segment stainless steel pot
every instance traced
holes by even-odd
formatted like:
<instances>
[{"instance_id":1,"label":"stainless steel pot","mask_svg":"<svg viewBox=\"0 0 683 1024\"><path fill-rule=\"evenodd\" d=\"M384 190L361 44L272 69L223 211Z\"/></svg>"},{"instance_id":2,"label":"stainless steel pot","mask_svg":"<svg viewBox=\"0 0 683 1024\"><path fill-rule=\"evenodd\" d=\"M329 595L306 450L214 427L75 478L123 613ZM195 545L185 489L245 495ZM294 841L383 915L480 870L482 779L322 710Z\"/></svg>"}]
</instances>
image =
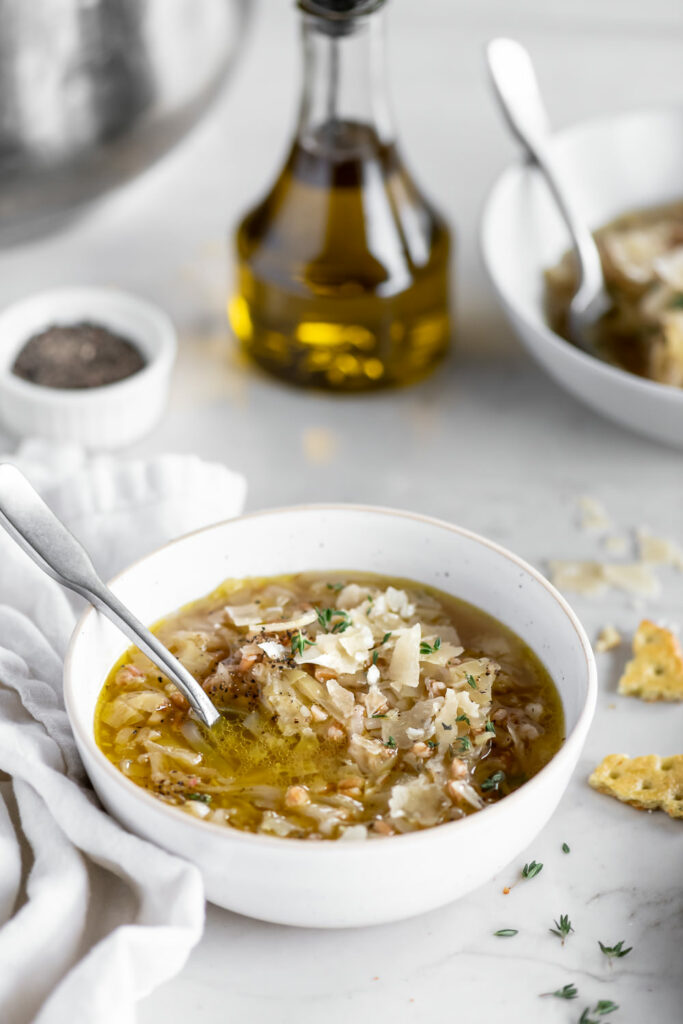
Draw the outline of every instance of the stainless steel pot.
<instances>
[{"instance_id":1,"label":"stainless steel pot","mask_svg":"<svg viewBox=\"0 0 683 1024\"><path fill-rule=\"evenodd\" d=\"M0 245L52 230L65 216L148 167L189 130L212 99L237 53L244 35L250 0L0 0Z\"/></svg>"}]
</instances>

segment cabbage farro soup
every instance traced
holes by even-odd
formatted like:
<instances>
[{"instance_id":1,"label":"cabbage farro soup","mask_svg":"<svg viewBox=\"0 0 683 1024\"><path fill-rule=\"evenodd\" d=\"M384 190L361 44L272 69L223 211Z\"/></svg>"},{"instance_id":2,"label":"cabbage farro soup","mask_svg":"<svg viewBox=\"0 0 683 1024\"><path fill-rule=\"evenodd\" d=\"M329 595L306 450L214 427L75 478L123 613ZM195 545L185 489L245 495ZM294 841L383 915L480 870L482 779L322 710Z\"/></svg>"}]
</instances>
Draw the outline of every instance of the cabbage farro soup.
<instances>
[{"instance_id":1,"label":"cabbage farro soup","mask_svg":"<svg viewBox=\"0 0 683 1024\"><path fill-rule=\"evenodd\" d=\"M429 828L466 817L505 797L538 772L557 751L565 735L561 701L549 674L533 651L506 626L464 601L418 583L355 572L228 580L214 592L169 616L154 628L159 637L199 681L226 718L209 735L174 686L136 649L129 650L109 674L94 714L96 742L112 763L134 783L198 819L255 833L312 840L380 838Z\"/></svg>"}]
</instances>

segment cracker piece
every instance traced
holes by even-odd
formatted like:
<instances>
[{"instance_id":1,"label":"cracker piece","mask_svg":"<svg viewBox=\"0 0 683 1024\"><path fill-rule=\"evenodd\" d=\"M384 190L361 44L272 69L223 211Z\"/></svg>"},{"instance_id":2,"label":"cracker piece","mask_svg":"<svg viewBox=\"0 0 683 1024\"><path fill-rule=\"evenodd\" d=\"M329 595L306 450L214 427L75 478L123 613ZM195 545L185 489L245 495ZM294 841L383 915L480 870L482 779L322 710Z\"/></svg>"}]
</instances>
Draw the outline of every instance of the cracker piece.
<instances>
[{"instance_id":1,"label":"cracker piece","mask_svg":"<svg viewBox=\"0 0 683 1024\"><path fill-rule=\"evenodd\" d=\"M611 754L604 758L589 778L589 784L599 792L609 795L638 809L651 810L661 809L674 818L683 818L683 754L663 758L656 755L649 755L631 758L624 754Z\"/></svg>"},{"instance_id":2,"label":"cracker piece","mask_svg":"<svg viewBox=\"0 0 683 1024\"><path fill-rule=\"evenodd\" d=\"M633 652L635 656L627 665L618 685L618 693L625 695L636 696L646 701L666 700L671 701L683 701L683 652L676 636L668 629L658 626L647 620L643 620L635 633L633 641Z\"/></svg>"}]
</instances>

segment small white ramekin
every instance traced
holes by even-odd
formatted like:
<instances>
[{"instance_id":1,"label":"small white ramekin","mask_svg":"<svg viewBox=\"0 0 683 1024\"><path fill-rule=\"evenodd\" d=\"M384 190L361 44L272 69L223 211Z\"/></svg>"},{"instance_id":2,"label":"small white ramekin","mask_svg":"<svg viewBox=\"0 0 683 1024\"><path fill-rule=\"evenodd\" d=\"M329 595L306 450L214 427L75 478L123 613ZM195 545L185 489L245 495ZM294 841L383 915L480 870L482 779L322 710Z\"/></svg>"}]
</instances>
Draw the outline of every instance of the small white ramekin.
<instances>
[{"instance_id":1,"label":"small white ramekin","mask_svg":"<svg viewBox=\"0 0 683 1024\"><path fill-rule=\"evenodd\" d=\"M112 288L94 287L69 287L45 291L16 302L0 313L0 425L13 435L46 437L60 441L73 441L92 449L114 449L130 443L147 433L159 421L165 406L177 345L176 333L170 318L158 308L130 294ZM103 326L125 337L138 346L146 361L144 369L121 381L100 387L73 390L46 387L26 381L12 373L12 366L19 351L30 337L54 325L70 325L86 321Z\"/></svg>"}]
</instances>

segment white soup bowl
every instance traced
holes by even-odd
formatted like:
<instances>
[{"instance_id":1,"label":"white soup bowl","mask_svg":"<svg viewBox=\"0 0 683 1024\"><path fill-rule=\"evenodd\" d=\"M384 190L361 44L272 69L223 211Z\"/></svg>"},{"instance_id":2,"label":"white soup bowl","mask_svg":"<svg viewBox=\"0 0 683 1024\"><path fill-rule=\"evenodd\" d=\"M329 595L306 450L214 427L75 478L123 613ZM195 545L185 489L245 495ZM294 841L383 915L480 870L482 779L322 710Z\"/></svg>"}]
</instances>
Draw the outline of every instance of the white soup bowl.
<instances>
[{"instance_id":1,"label":"white soup bowl","mask_svg":"<svg viewBox=\"0 0 683 1024\"><path fill-rule=\"evenodd\" d=\"M220 523L172 542L128 568L111 583L112 589L143 621L151 623L210 591L228 577L276 575L301 571L360 570L413 579L462 597L505 623L526 641L543 661L560 691L566 720L566 740L551 761L534 778L504 800L465 819L408 835L362 841L309 841L252 834L195 819L132 783L99 750L92 734L96 701L109 671L128 646L123 636L93 608L85 612L73 635L65 665L65 703L84 765L103 804L126 828L197 864L204 877L208 899L220 906L256 918L289 925L335 927L366 925L401 919L447 904L487 881L530 843L554 812L575 767L593 715L596 696L596 670L590 644L578 620L562 597L536 570L497 545L448 523L405 512L358 506L309 506L262 512Z\"/></svg>"},{"instance_id":2,"label":"white soup bowl","mask_svg":"<svg viewBox=\"0 0 683 1024\"><path fill-rule=\"evenodd\" d=\"M552 331L544 314L544 270L554 265L571 245L568 233L537 169L521 161L505 171L495 183L484 208L480 234L482 254L491 281L507 317L525 347L559 385L599 413L647 437L683 448L683 389L644 379L586 354ZM645 112L639 112L587 121L555 135L552 146L587 224L594 230L622 214L683 199L683 108Z\"/></svg>"}]
</instances>

